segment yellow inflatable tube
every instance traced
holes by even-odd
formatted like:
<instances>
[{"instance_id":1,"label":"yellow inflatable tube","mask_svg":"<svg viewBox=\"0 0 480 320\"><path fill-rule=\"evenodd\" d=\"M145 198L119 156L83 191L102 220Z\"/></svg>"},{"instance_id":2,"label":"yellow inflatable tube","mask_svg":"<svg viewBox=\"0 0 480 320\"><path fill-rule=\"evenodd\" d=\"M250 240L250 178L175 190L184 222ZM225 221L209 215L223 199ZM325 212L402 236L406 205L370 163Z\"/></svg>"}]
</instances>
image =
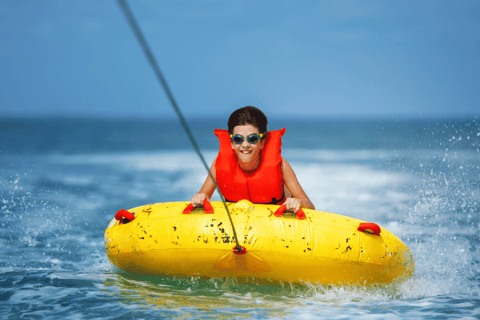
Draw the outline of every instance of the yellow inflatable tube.
<instances>
[{"instance_id":1,"label":"yellow inflatable tube","mask_svg":"<svg viewBox=\"0 0 480 320\"><path fill-rule=\"evenodd\" d=\"M184 276L252 278L263 281L308 282L326 284L356 284L367 285L377 283L386 283L412 275L414 271L414 258L409 249L392 233L375 225L362 228L363 221L331 213L304 209L306 219L300 219L294 214L285 213L281 218L274 215L279 206L254 204L246 200L228 205L240 244L248 251L244 254L234 254L235 239L223 202L211 202L214 214L206 214L202 208L196 208L189 214L181 214L190 202L159 203L130 209L135 215L135 219L127 223L112 220L105 232L105 245L107 256L114 265L126 271L137 273L155 275Z\"/></svg>"}]
</instances>

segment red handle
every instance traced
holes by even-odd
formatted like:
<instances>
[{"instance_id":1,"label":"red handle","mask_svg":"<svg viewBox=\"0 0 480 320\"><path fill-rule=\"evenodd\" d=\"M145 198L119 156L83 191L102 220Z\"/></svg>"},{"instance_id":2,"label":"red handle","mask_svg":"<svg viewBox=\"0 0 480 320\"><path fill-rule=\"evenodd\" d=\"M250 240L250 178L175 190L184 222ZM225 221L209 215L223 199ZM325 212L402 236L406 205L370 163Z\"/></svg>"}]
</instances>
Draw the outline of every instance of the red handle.
<instances>
[{"instance_id":1,"label":"red handle","mask_svg":"<svg viewBox=\"0 0 480 320\"><path fill-rule=\"evenodd\" d=\"M135 218L134 214L126 210L122 209L116 213L115 218L117 220L121 222L119 223L127 223L135 219ZM124 219L128 219L130 221L125 222Z\"/></svg>"},{"instance_id":2,"label":"red handle","mask_svg":"<svg viewBox=\"0 0 480 320\"><path fill-rule=\"evenodd\" d=\"M203 203L203 209L204 207L205 214L213 214L214 212L213 208L210 203L206 198ZM195 208L191 202L184 210L182 213L183 214L190 214L193 209Z\"/></svg>"},{"instance_id":3,"label":"red handle","mask_svg":"<svg viewBox=\"0 0 480 320\"><path fill-rule=\"evenodd\" d=\"M283 215L286 210L286 205L284 204L278 208L274 214L275 216L279 217L283 216ZM306 216L302 209L301 208L297 211L296 215L299 220L307 219L306 218Z\"/></svg>"},{"instance_id":4,"label":"red handle","mask_svg":"<svg viewBox=\"0 0 480 320\"><path fill-rule=\"evenodd\" d=\"M357 229L358 231L366 233L375 235L380 236L381 230L379 226L377 224L373 223L360 223L359 227Z\"/></svg>"},{"instance_id":5,"label":"red handle","mask_svg":"<svg viewBox=\"0 0 480 320\"><path fill-rule=\"evenodd\" d=\"M245 247L241 246L241 251L240 248L236 247L233 248L233 253L237 255L242 255L246 253L247 251Z\"/></svg>"}]
</instances>

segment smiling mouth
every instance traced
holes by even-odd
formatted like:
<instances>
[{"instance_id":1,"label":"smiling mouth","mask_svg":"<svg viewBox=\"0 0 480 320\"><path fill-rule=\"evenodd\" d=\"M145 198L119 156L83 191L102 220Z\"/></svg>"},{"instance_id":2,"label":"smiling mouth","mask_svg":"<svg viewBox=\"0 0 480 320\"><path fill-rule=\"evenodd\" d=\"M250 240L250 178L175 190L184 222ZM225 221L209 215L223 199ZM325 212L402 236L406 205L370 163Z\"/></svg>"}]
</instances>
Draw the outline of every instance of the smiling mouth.
<instances>
[{"instance_id":1,"label":"smiling mouth","mask_svg":"<svg viewBox=\"0 0 480 320\"><path fill-rule=\"evenodd\" d=\"M252 150L240 150L240 153L245 154L251 154L252 152Z\"/></svg>"}]
</instances>

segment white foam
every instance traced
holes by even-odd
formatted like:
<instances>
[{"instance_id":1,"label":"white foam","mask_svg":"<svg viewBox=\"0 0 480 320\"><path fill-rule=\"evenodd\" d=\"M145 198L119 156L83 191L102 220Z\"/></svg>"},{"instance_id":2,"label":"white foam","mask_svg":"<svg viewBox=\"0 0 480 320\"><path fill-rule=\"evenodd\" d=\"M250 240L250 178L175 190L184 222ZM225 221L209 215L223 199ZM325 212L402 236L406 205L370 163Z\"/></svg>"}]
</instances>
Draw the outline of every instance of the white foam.
<instances>
[{"instance_id":1,"label":"white foam","mask_svg":"<svg viewBox=\"0 0 480 320\"><path fill-rule=\"evenodd\" d=\"M111 154L96 154L86 155L56 156L52 157L53 160L59 162L67 164L84 164L107 165L116 166L120 169L126 170L147 171L154 171L175 172L185 170L202 168L203 164L195 153L191 151L163 151L165 152L145 153ZM207 152L203 154L209 166L212 163L216 155L216 152Z\"/></svg>"},{"instance_id":2,"label":"white foam","mask_svg":"<svg viewBox=\"0 0 480 320\"><path fill-rule=\"evenodd\" d=\"M365 150L361 149L357 150L334 150L324 149L320 150L288 149L286 150L282 150L282 156L288 160L291 159L304 159L325 162L338 162L359 161L380 159L385 158L391 155L393 153L391 151L381 150Z\"/></svg>"},{"instance_id":3,"label":"white foam","mask_svg":"<svg viewBox=\"0 0 480 320\"><path fill-rule=\"evenodd\" d=\"M405 192L402 187L409 181L408 177L398 173L373 169L369 167L356 164L326 164L316 163L304 164L293 161L289 163L291 164L301 185L316 207L317 210L333 212L366 219L375 217L375 213L383 206L387 210L391 209L392 204L404 201L411 199L411 195Z\"/></svg>"}]
</instances>

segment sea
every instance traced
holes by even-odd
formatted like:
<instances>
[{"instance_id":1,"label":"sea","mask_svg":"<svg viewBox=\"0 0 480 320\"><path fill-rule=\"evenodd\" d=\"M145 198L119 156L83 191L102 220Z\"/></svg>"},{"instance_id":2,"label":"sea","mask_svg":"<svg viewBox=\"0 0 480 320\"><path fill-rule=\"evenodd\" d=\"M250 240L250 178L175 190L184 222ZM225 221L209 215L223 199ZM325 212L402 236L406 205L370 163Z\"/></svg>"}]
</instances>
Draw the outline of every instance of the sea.
<instances>
[{"instance_id":1,"label":"sea","mask_svg":"<svg viewBox=\"0 0 480 320\"><path fill-rule=\"evenodd\" d=\"M460 118L418 118L401 117L346 119L283 118L269 119L269 130L287 128L283 140L282 155L292 166L303 188L318 210L336 213L375 223L397 235L413 252L416 270L412 277L391 284L338 286L309 283L258 284L254 280L244 283L231 279L187 277L149 276L125 272L113 266L107 258L104 245L104 231L118 210L153 203L189 200L201 187L207 173L177 119L124 119L57 117L1 117L0 125L0 319L9 319L359 319L480 319L480 117ZM210 165L218 151L218 141L212 132L216 128L226 128L226 119L188 119L188 123L204 157ZM221 199L215 193L213 200Z\"/></svg>"}]
</instances>

